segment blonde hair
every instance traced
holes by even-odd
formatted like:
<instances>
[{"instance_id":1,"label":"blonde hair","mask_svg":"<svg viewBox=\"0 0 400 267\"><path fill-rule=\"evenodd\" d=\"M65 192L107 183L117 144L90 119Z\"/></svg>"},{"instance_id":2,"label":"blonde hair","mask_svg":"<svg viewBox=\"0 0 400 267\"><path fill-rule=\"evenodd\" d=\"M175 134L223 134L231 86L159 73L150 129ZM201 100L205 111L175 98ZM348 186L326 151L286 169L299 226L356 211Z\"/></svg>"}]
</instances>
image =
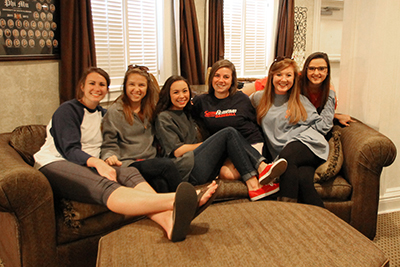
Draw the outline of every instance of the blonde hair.
<instances>
[{"instance_id":1,"label":"blonde hair","mask_svg":"<svg viewBox=\"0 0 400 267\"><path fill-rule=\"evenodd\" d=\"M289 67L293 67L294 73L294 82L292 88L286 93L290 95L289 96L287 112L287 118L289 119L289 123L293 124L297 124L301 120L307 120L307 113L305 109L300 100L300 89L298 81L299 73L297 64L294 60L287 58L282 59L278 59L274 61L269 70L268 75L267 82L265 87L263 96L261 97L259 105L257 107L257 121L260 125L262 119L267 113L271 107L274 101L275 95L275 89L273 83L273 79L274 75Z\"/></svg>"},{"instance_id":2,"label":"blonde hair","mask_svg":"<svg viewBox=\"0 0 400 267\"><path fill-rule=\"evenodd\" d=\"M123 110L125 118L130 125L133 125L134 119L133 115L134 111L131 105L131 101L127 93L126 88L127 88L126 84L128 79L131 74L138 74L146 78L147 82L147 89L145 97L141 101L141 105L139 115L142 119L146 118L152 122L154 110L158 100L160 90L158 83L155 78L152 74L147 72L147 68L142 66L131 66L131 64L125 74L123 85L123 93L120 97L123 103Z\"/></svg>"}]
</instances>

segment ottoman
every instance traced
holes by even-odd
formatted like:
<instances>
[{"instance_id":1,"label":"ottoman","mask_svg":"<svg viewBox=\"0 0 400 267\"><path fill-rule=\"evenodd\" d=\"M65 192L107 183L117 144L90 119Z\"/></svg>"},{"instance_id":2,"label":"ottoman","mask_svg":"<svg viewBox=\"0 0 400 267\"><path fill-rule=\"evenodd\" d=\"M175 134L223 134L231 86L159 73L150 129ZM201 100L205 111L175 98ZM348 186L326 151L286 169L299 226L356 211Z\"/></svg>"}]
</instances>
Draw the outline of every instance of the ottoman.
<instances>
[{"instance_id":1,"label":"ottoman","mask_svg":"<svg viewBox=\"0 0 400 267\"><path fill-rule=\"evenodd\" d=\"M372 266L389 266L389 260L376 246L373 242L346 223L327 210L321 208L308 205L270 201L214 204L192 222L191 230L185 241L174 243L169 241L160 226L148 219L144 219L121 228L101 238L99 244L97 262L97 267L124 266L282 266L286 267L291 266L339 266L365 267Z\"/></svg>"}]
</instances>

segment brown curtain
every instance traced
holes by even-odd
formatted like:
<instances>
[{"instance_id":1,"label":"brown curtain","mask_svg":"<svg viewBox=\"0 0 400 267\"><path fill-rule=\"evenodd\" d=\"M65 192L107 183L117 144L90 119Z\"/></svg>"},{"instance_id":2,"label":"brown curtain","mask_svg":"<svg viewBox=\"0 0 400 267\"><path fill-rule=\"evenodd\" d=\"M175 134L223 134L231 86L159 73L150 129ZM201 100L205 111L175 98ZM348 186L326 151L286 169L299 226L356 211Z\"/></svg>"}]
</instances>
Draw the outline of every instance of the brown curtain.
<instances>
[{"instance_id":1,"label":"brown curtain","mask_svg":"<svg viewBox=\"0 0 400 267\"><path fill-rule=\"evenodd\" d=\"M200 41L197 18L195 7L194 0L180 0L180 55L181 71L181 75L187 79L191 85L199 84L204 84L204 74Z\"/></svg>"},{"instance_id":2,"label":"brown curtain","mask_svg":"<svg viewBox=\"0 0 400 267\"><path fill-rule=\"evenodd\" d=\"M60 9L61 53L60 76L60 84L59 88L60 98L60 104L75 97L75 88L83 72L90 66L96 66L96 61L94 37L93 24L90 0L62 0L60 3Z\"/></svg>"},{"instance_id":3,"label":"brown curtain","mask_svg":"<svg viewBox=\"0 0 400 267\"><path fill-rule=\"evenodd\" d=\"M294 40L294 0L280 0L279 2L278 25L277 38L275 56L278 57L280 56L291 57L293 52Z\"/></svg>"},{"instance_id":4,"label":"brown curtain","mask_svg":"<svg viewBox=\"0 0 400 267\"><path fill-rule=\"evenodd\" d=\"M224 35L223 12L223 0L209 0L209 35L208 40L209 38L208 45L208 67L210 67L219 60L224 58Z\"/></svg>"}]
</instances>

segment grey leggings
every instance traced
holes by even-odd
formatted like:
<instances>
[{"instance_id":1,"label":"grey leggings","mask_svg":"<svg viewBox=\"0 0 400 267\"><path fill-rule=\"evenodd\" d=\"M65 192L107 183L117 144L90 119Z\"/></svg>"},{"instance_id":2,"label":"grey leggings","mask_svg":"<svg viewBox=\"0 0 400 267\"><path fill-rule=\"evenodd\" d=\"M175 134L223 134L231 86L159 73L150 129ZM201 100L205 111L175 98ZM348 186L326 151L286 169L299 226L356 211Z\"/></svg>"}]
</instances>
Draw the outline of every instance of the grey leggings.
<instances>
[{"instance_id":1,"label":"grey leggings","mask_svg":"<svg viewBox=\"0 0 400 267\"><path fill-rule=\"evenodd\" d=\"M99 175L95 169L80 165L64 160L50 163L39 169L48 179L55 195L59 197L86 203L106 205L109 197L115 190L121 186L131 187L132 188L145 180L136 168L132 167L113 167L117 173L117 179L118 183Z\"/></svg>"}]
</instances>

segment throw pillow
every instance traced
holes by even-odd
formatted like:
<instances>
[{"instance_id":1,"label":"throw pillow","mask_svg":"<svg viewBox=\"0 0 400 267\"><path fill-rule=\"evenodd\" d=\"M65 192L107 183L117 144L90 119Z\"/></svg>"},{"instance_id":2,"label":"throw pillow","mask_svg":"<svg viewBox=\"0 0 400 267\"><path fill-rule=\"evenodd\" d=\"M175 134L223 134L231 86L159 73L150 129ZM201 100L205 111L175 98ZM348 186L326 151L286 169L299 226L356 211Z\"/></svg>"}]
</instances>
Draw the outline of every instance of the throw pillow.
<instances>
[{"instance_id":1,"label":"throw pillow","mask_svg":"<svg viewBox=\"0 0 400 267\"><path fill-rule=\"evenodd\" d=\"M107 207L105 206L94 204L90 204L82 203L65 199L61 199L60 206L63 212L64 219L64 223L71 228L81 228L81 221L94 216L109 211Z\"/></svg>"},{"instance_id":2,"label":"throw pillow","mask_svg":"<svg viewBox=\"0 0 400 267\"><path fill-rule=\"evenodd\" d=\"M11 135L10 140L10 144L21 156L27 163L33 166L34 162L33 156L41 147L44 144L46 135L46 125L26 125L24 126L20 126L14 129Z\"/></svg>"},{"instance_id":3,"label":"throw pillow","mask_svg":"<svg viewBox=\"0 0 400 267\"><path fill-rule=\"evenodd\" d=\"M343 162L343 153L340 138L340 132L336 130L332 131L332 136L329 141L329 153L327 161L319 166L316 170L314 176L314 183L322 183L336 176L339 172L342 166Z\"/></svg>"}]
</instances>

